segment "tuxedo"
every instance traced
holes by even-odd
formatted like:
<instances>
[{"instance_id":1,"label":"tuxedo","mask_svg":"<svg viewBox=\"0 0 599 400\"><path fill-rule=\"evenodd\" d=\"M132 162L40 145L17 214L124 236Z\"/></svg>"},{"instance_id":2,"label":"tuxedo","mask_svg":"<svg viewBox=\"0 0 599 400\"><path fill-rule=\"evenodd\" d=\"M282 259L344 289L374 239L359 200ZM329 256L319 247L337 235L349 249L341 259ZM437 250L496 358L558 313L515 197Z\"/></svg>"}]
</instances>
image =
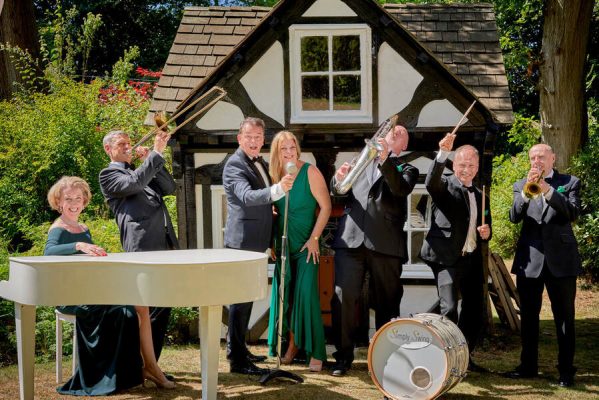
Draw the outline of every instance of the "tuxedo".
<instances>
[{"instance_id":1,"label":"tuxedo","mask_svg":"<svg viewBox=\"0 0 599 400\"><path fill-rule=\"evenodd\" d=\"M446 161L441 162L435 159L430 168L425 181L425 185L432 199L432 215L431 226L426 236L421 249L420 256L432 270L435 277L439 298L441 315L447 316L460 327L468 342L470 351L474 349L484 323L483 270L481 248L483 241L478 233L474 232L476 240L476 248L470 252L464 251L471 220L471 211L470 191L474 194L474 202L476 209L476 228L482 224L481 206L483 193L475 187L466 188L454 174L444 176ZM485 223L491 226L491 218L488 197L485 209ZM461 295L462 300L461 311L458 316L458 299Z\"/></svg>"},{"instance_id":2,"label":"tuxedo","mask_svg":"<svg viewBox=\"0 0 599 400\"><path fill-rule=\"evenodd\" d=\"M268 174L268 164L261 158L255 162L250 159L240 147L226 162L223 172L223 184L227 201L227 217L224 235L225 246L231 248L261 252L265 252L271 246L273 216L270 181ZM249 353L245 343L245 339L252 309L252 302L229 305L229 310L227 344L227 357L230 361L232 366L243 366ZM257 167L257 162L261 165L265 174L266 181Z\"/></svg>"},{"instance_id":3,"label":"tuxedo","mask_svg":"<svg viewBox=\"0 0 599 400\"><path fill-rule=\"evenodd\" d=\"M538 351L539 315L542 303L542 292L546 286L551 303L557 334L559 351L558 360L558 368L562 376L573 377L575 370L573 364L575 344L575 332L574 327L575 313L576 277L582 272L581 259L571 225L580 214L580 182L578 178L553 170L553 177L547 181L553 190L549 196L542 195L535 199L525 200L522 194L526 179L516 182L513 187L513 203L510 213L510 220L515 223L523 222L511 272L517 276L517 285L521 303L521 338L522 342L521 367L525 372L536 372L538 368Z\"/></svg>"},{"instance_id":4,"label":"tuxedo","mask_svg":"<svg viewBox=\"0 0 599 400\"><path fill-rule=\"evenodd\" d=\"M101 190L110 208L114 215L119 228L122 247L127 252L150 251L178 249L179 245L166 207L163 200L163 196L173 194L176 189L175 181L165 167L165 160L159 153L152 151L139 167L134 170L124 163L111 162L108 166L100 172L99 177ZM170 314L170 308L150 308L150 315L152 323L152 333L156 357L160 355Z\"/></svg>"},{"instance_id":5,"label":"tuxedo","mask_svg":"<svg viewBox=\"0 0 599 400\"><path fill-rule=\"evenodd\" d=\"M355 333L358 327L358 322L355 316L355 309L358 304L366 271L371 273L370 302L375 311L377 329L393 318L399 316L399 308L403 290L400 280L403 264L408 258L406 234L403 229L408 214L407 207L407 196L412 192L419 175L418 169L407 163L401 163L398 157L388 157L383 164L378 164L378 158L372 161L357 179L346 196L343 216L341 217L332 246L335 250L335 293L331 301L334 334L336 350L335 359L349 368L354 359ZM335 177L331 185L333 195L340 196L335 190Z\"/></svg>"}]
</instances>

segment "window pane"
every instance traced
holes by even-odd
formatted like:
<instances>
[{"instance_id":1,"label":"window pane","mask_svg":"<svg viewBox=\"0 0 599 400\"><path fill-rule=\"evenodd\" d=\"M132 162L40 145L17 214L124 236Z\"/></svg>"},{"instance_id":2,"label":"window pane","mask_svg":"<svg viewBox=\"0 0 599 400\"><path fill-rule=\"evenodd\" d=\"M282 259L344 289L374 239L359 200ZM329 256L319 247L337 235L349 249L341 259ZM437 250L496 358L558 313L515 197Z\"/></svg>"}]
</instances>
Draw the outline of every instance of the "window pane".
<instances>
[{"instance_id":1,"label":"window pane","mask_svg":"<svg viewBox=\"0 0 599 400\"><path fill-rule=\"evenodd\" d=\"M361 95L360 76L344 75L341 76L335 76L333 79L334 105L334 110L359 110L361 107Z\"/></svg>"},{"instance_id":2,"label":"window pane","mask_svg":"<svg viewBox=\"0 0 599 400\"><path fill-rule=\"evenodd\" d=\"M356 36L333 36L333 71L360 71L360 43L359 36L355 35Z\"/></svg>"},{"instance_id":3,"label":"window pane","mask_svg":"<svg viewBox=\"0 0 599 400\"><path fill-rule=\"evenodd\" d=\"M301 38L301 71L306 72L321 72L328 71L328 39L324 36L309 36Z\"/></svg>"},{"instance_id":4,"label":"window pane","mask_svg":"<svg viewBox=\"0 0 599 400\"><path fill-rule=\"evenodd\" d=\"M324 110L329 110L329 98L328 93L329 89L328 76L309 76L307 77L302 77L302 109L307 111Z\"/></svg>"}]
</instances>

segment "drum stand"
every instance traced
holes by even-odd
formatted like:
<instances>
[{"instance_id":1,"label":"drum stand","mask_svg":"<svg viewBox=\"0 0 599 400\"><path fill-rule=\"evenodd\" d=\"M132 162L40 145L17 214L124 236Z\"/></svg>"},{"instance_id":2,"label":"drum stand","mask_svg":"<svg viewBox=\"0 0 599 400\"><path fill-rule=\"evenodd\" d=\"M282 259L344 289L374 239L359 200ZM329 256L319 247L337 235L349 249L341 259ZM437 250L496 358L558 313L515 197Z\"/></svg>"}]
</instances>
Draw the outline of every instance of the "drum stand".
<instances>
[{"instance_id":1,"label":"drum stand","mask_svg":"<svg viewBox=\"0 0 599 400\"><path fill-rule=\"evenodd\" d=\"M287 265L286 263L287 257L288 208L289 204L289 191L285 195L285 207L284 226L281 247L281 269L279 285L279 295L277 333L277 349L276 368L268 371L260 377L259 382L263 385L276 378L284 378L292 380L298 383L303 383L304 379L298 375L291 372L280 369L281 361L282 332L283 324L283 310L285 290L285 281Z\"/></svg>"}]
</instances>

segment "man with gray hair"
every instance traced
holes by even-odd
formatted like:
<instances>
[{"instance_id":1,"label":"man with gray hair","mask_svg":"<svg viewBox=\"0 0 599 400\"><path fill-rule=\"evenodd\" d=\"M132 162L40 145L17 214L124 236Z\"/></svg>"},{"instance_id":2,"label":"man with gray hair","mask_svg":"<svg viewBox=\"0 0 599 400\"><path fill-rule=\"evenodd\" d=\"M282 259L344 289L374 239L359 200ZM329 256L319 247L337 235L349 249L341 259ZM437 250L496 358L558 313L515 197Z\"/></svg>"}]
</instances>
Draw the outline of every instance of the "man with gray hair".
<instances>
[{"instance_id":1,"label":"man with gray hair","mask_svg":"<svg viewBox=\"0 0 599 400\"><path fill-rule=\"evenodd\" d=\"M481 206L484 194L472 184L479 168L479 158L477 149L470 145L463 145L455 150L453 165L454 174L444 175L444 170L456 136L448 133L439 143L439 152L432 164L425 180L425 185L432 199L432 208L433 216L430 229L423 243L420 256L432 270L436 281L440 305L440 313L456 323L466 338L470 353L474 350L484 325L485 305L483 294L483 263L481 249L481 242L491 240L491 218L488 198L483 212ZM484 370L470 360L468 370L476 372L480 372ZM458 298L462 298L461 309L458 316ZM484 212L485 224L481 223Z\"/></svg>"},{"instance_id":2,"label":"man with gray hair","mask_svg":"<svg viewBox=\"0 0 599 400\"><path fill-rule=\"evenodd\" d=\"M517 276L517 287L521 304L521 341L522 347L520 365L506 375L511 378L535 378L538 374L539 315L542 304L543 292L546 287L551 304L555 324L558 347L558 356L559 386L568 387L573 385L576 369L573 364L575 351L575 313L576 279L582 271L581 259L571 224L577 219L580 213L580 180L574 176L560 173L553 167L556 157L551 147L546 144L535 144L529 151L530 169L526 177L513 184L513 205L510 211L510 222L523 224L514 259L511 272ZM535 183L540 192L535 195L525 189L525 185Z\"/></svg>"},{"instance_id":3,"label":"man with gray hair","mask_svg":"<svg viewBox=\"0 0 599 400\"><path fill-rule=\"evenodd\" d=\"M121 130L112 130L103 138L103 147L111 161L107 167L100 172L99 177L101 190L115 217L119 229L123 251L130 252L178 249L179 245L163 197L174 193L176 188L175 181L165 167L165 160L162 154L170 137L169 132L159 131L156 135L152 151L145 147L136 147L136 154L143 163L135 170L131 164L133 157L129 135ZM170 313L170 308L151 308L153 346L157 360L161 352Z\"/></svg>"}]
</instances>

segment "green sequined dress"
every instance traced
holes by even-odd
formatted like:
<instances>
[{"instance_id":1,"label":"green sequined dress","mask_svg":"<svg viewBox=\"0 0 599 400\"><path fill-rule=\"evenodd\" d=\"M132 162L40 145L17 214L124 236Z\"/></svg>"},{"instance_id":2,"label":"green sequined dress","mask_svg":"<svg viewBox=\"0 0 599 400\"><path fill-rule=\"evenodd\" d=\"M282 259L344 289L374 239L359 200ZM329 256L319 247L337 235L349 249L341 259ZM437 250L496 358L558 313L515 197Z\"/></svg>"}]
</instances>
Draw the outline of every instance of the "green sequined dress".
<instances>
[{"instance_id":1,"label":"green sequined dress","mask_svg":"<svg viewBox=\"0 0 599 400\"><path fill-rule=\"evenodd\" d=\"M293 186L289 193L288 247L284 303L283 338L288 338L289 328L293 333L296 346L306 352L307 361L312 357L321 360L326 360L325 338L320 305L318 282L318 264L306 261L308 250L299 251L309 239L316 221L316 208L318 204L311 192L308 177L309 164L305 163L298 173ZM275 248L277 252L277 261L273 278L270 310L268 342L270 355L275 357L277 344L277 327L279 307L279 288L281 265L281 238L283 231L285 208L285 197L275 202L279 216L275 231Z\"/></svg>"}]
</instances>

